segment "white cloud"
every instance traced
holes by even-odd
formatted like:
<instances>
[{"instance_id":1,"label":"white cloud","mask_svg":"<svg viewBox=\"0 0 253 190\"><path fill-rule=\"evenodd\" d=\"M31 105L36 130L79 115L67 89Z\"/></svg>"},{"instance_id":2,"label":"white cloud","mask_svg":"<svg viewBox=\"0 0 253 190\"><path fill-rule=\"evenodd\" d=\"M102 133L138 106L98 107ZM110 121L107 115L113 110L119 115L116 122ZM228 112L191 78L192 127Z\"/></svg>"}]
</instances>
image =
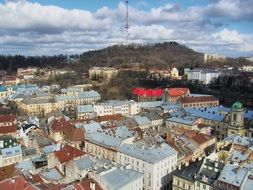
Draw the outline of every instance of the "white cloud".
<instances>
[{"instance_id":1,"label":"white cloud","mask_svg":"<svg viewBox=\"0 0 253 190\"><path fill-rule=\"evenodd\" d=\"M103 7L94 12L78 9L69 10L55 6L45 6L38 3L32 3L24 0L16 1L8 1L0 6L0 53L40 54L77 53L82 53L83 51L100 48L123 42L125 36L124 32L125 6L121 1L115 9ZM130 30L131 34L130 36L131 42L137 43L158 42L174 40L189 46L199 51L216 53L229 55L238 54L252 54L253 40L252 34L242 34L238 31L225 28L221 29L223 25L222 17L247 19L251 13L247 11L245 16L242 11L238 12L238 0L218 0L213 3L205 7L192 6L186 9L181 8L178 4L166 4L163 6L142 10L132 6L129 7ZM245 0L243 6L252 2L252 0Z\"/></svg>"}]
</instances>

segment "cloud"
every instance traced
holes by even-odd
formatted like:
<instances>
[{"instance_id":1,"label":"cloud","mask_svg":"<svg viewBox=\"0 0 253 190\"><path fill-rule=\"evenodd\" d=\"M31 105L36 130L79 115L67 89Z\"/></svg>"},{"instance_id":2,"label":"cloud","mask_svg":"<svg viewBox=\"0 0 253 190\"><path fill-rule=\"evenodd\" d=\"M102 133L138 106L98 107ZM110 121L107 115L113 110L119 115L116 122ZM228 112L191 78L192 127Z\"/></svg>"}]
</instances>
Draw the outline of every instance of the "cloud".
<instances>
[{"instance_id":1,"label":"cloud","mask_svg":"<svg viewBox=\"0 0 253 190\"><path fill-rule=\"evenodd\" d=\"M0 4L0 53L17 53L29 55L44 54L75 53L81 53L84 51L105 47L109 45L124 43L125 34L124 30L125 8L125 4L120 2L117 7L113 9L105 6L93 12L87 10L75 9L66 9L56 6L47 6L22 0L6 1L6 3ZM253 44L252 34L243 34L236 30L226 28L227 20L248 20L251 16L251 10L245 8L245 12L236 7L241 3L243 7L252 3L250 0L246 0L242 3L237 0L214 0L208 5L203 7L197 6L192 6L187 8L183 8L178 4L167 3L157 7L141 9L140 7L129 6L130 41L134 43L150 43L174 40L189 46L198 51L231 55L251 55Z\"/></svg>"},{"instance_id":2,"label":"cloud","mask_svg":"<svg viewBox=\"0 0 253 190\"><path fill-rule=\"evenodd\" d=\"M206 7L206 14L209 16L216 18L226 18L227 20L236 21L252 21L253 19L253 8L252 10L253 4L253 0L216 0L218 1L213 1L215 2L211 4Z\"/></svg>"}]
</instances>

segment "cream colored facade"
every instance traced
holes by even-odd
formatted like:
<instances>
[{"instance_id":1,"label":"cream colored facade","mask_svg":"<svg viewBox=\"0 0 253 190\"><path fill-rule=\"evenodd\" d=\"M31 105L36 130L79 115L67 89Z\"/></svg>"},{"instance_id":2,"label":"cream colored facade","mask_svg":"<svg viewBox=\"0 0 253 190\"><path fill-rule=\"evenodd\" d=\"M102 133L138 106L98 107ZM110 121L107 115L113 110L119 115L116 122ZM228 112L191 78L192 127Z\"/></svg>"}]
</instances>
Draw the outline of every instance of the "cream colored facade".
<instances>
[{"instance_id":1,"label":"cream colored facade","mask_svg":"<svg viewBox=\"0 0 253 190\"><path fill-rule=\"evenodd\" d=\"M29 114L45 114L58 110L60 108L59 103L54 101L50 101L50 99L37 99L37 98L31 101L23 101L19 103L18 107L26 113Z\"/></svg>"},{"instance_id":2,"label":"cream colored facade","mask_svg":"<svg viewBox=\"0 0 253 190\"><path fill-rule=\"evenodd\" d=\"M173 178L173 188L171 189L176 190L195 190L195 186L193 181L187 180L174 175Z\"/></svg>"},{"instance_id":3,"label":"cream colored facade","mask_svg":"<svg viewBox=\"0 0 253 190\"><path fill-rule=\"evenodd\" d=\"M100 156L104 158L112 161L116 161L117 159L117 150L113 148L108 148L104 146L99 145L91 142L87 140L85 140L85 149L84 151L91 154L91 155L96 156Z\"/></svg>"},{"instance_id":4,"label":"cream colored facade","mask_svg":"<svg viewBox=\"0 0 253 190\"><path fill-rule=\"evenodd\" d=\"M110 67L93 67L89 69L89 77L90 79L98 77L98 78L102 77L104 79L111 79L112 77L117 75L118 74L118 70L114 68Z\"/></svg>"}]
</instances>

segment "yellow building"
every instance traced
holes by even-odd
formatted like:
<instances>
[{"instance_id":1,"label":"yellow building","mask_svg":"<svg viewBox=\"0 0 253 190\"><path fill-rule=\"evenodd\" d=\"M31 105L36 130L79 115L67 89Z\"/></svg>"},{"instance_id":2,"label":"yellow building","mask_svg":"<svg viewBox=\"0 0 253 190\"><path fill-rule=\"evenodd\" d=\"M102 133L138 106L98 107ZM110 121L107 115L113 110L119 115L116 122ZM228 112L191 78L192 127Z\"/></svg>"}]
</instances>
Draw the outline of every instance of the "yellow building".
<instances>
[{"instance_id":1,"label":"yellow building","mask_svg":"<svg viewBox=\"0 0 253 190\"><path fill-rule=\"evenodd\" d=\"M59 109L59 105L52 96L51 98L32 98L26 99L19 103L19 108L23 111L28 114L46 114L55 111Z\"/></svg>"}]
</instances>

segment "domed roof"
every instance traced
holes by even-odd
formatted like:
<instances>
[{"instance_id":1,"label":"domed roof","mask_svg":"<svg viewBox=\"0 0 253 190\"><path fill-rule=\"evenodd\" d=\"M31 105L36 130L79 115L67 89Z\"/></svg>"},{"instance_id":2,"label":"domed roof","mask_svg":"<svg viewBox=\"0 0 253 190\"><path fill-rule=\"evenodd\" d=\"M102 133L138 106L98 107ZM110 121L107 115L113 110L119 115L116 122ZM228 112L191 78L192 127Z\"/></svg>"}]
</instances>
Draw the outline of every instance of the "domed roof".
<instances>
[{"instance_id":1,"label":"domed roof","mask_svg":"<svg viewBox=\"0 0 253 190\"><path fill-rule=\"evenodd\" d=\"M238 101L236 101L232 106L233 109L243 109L243 105Z\"/></svg>"}]
</instances>

